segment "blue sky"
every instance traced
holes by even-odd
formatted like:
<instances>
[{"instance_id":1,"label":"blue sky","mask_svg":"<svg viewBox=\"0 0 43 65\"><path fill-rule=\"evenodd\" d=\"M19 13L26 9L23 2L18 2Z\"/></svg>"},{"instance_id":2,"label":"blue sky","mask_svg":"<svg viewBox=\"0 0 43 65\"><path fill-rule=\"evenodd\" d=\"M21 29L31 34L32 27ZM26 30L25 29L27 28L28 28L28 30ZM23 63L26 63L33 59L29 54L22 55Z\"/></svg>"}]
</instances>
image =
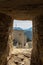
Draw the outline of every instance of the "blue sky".
<instances>
[{"instance_id":1,"label":"blue sky","mask_svg":"<svg viewBox=\"0 0 43 65\"><path fill-rule=\"evenodd\" d=\"M13 27L20 27L24 29L26 29L32 27L32 21L30 20L14 20L13 23Z\"/></svg>"}]
</instances>

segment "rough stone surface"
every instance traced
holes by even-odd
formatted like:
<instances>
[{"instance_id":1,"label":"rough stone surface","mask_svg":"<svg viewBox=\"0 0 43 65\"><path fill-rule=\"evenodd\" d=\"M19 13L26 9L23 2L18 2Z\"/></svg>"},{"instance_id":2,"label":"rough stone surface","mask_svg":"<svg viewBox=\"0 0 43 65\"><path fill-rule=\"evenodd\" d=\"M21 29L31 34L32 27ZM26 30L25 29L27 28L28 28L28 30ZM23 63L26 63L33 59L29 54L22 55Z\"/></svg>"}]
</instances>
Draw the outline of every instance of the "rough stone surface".
<instances>
[{"instance_id":1,"label":"rough stone surface","mask_svg":"<svg viewBox=\"0 0 43 65\"><path fill-rule=\"evenodd\" d=\"M12 28L11 26L11 31L10 31L8 40L9 50L9 54L10 56L12 49L13 51L13 39L12 32Z\"/></svg>"},{"instance_id":2,"label":"rough stone surface","mask_svg":"<svg viewBox=\"0 0 43 65\"><path fill-rule=\"evenodd\" d=\"M25 56L26 54L25 55L22 53L17 53L19 54L14 55L16 54L11 54L9 57L7 64L8 65L30 65L30 56L28 57ZM27 52L28 56L29 54Z\"/></svg>"},{"instance_id":3,"label":"rough stone surface","mask_svg":"<svg viewBox=\"0 0 43 65\"><path fill-rule=\"evenodd\" d=\"M31 58L31 64L29 65L43 65L43 15L40 15L36 17L33 19L33 48Z\"/></svg>"},{"instance_id":4,"label":"rough stone surface","mask_svg":"<svg viewBox=\"0 0 43 65\"><path fill-rule=\"evenodd\" d=\"M0 12L2 11L2 12L5 12L6 14L10 14L12 16L12 18L15 18L15 19L32 19L30 17L32 17L35 16L36 14L38 14L38 16L37 16L33 19L33 37L34 39L33 39L33 51L32 51L32 56L31 56L31 65L43 65L43 16L42 15L39 15L40 13L43 13L43 0L24 0L24 1L22 0L20 1L20 0L14 0L14 1L11 0L11 1L10 0L0 0ZM8 55L9 51L8 51L9 49L8 47L9 45L8 45L8 36L9 36L9 31L11 27L10 27L10 24L13 24L11 23L11 18L8 16L4 14L0 13L0 65L5 65L7 60L7 55ZM22 4L23 6L20 6ZM15 7L14 5L16 5ZM22 64L24 64L23 62ZM26 10L26 13L25 10ZM12 11L12 14L11 14ZM17 9L15 10L15 9ZM21 10L19 11L19 10ZM25 14L23 15L23 14ZM17 63L15 65L17 64ZM29 2L28 1L29 1ZM18 5L17 4L18 4ZM30 5L29 5L30 4ZM22 8L23 7L23 8ZM16 11L17 10L17 11ZM15 11L15 12L14 11ZM11 48L11 47L10 47Z\"/></svg>"},{"instance_id":5,"label":"rough stone surface","mask_svg":"<svg viewBox=\"0 0 43 65\"><path fill-rule=\"evenodd\" d=\"M8 39L10 30L11 22L11 17L2 13L0 13L0 65L4 65L8 62L6 62L7 60L7 56L9 52L9 50Z\"/></svg>"}]
</instances>

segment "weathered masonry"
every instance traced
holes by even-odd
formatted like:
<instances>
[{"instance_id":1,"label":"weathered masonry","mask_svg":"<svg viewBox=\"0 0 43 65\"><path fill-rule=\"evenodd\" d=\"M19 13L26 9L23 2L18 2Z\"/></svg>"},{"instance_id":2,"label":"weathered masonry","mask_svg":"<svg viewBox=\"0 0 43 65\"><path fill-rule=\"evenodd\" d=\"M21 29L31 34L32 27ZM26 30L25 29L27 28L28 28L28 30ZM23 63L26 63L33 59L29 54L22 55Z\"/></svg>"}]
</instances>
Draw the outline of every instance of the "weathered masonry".
<instances>
[{"instance_id":1,"label":"weathered masonry","mask_svg":"<svg viewBox=\"0 0 43 65\"><path fill-rule=\"evenodd\" d=\"M0 0L0 65L7 65L7 57L9 53L9 46L10 48L9 43L9 31L11 35L12 32L13 21L14 19L23 20L32 20L33 22L33 48L31 58L31 64L29 65L43 65L43 0ZM12 44L11 43L11 45L12 45Z\"/></svg>"}]
</instances>

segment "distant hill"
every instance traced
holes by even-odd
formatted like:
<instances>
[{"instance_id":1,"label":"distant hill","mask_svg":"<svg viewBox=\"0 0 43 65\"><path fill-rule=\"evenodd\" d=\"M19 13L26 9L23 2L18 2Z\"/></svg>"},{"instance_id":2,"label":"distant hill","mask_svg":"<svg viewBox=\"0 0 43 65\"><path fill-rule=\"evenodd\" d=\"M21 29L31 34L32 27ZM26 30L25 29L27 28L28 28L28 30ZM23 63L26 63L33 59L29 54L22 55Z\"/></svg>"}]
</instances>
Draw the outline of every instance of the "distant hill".
<instances>
[{"instance_id":1,"label":"distant hill","mask_svg":"<svg viewBox=\"0 0 43 65\"><path fill-rule=\"evenodd\" d=\"M27 29L24 30L27 31L32 31L32 27L31 27Z\"/></svg>"},{"instance_id":2,"label":"distant hill","mask_svg":"<svg viewBox=\"0 0 43 65\"><path fill-rule=\"evenodd\" d=\"M15 27L12 29L17 30L23 30L23 29L19 27Z\"/></svg>"},{"instance_id":3,"label":"distant hill","mask_svg":"<svg viewBox=\"0 0 43 65\"><path fill-rule=\"evenodd\" d=\"M31 28L30 26L29 31L32 31L32 27Z\"/></svg>"},{"instance_id":4,"label":"distant hill","mask_svg":"<svg viewBox=\"0 0 43 65\"><path fill-rule=\"evenodd\" d=\"M31 27L28 29L24 30L24 33L27 37L28 38L31 40L32 40L32 27Z\"/></svg>"},{"instance_id":5,"label":"distant hill","mask_svg":"<svg viewBox=\"0 0 43 65\"><path fill-rule=\"evenodd\" d=\"M29 38L31 41L32 39L32 31L26 31L24 32L28 39Z\"/></svg>"}]
</instances>

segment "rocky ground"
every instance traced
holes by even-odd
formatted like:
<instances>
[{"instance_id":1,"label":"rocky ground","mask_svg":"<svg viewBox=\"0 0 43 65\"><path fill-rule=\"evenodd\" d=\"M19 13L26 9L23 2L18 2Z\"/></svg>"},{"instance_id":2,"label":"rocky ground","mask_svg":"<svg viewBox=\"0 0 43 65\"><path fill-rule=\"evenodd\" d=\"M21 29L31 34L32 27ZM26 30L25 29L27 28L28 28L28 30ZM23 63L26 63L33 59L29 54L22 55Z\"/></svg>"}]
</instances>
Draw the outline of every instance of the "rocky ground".
<instances>
[{"instance_id":1,"label":"rocky ground","mask_svg":"<svg viewBox=\"0 0 43 65\"><path fill-rule=\"evenodd\" d=\"M13 49L13 51L12 51L7 59L7 65L30 65L31 55L31 50L33 49Z\"/></svg>"}]
</instances>

